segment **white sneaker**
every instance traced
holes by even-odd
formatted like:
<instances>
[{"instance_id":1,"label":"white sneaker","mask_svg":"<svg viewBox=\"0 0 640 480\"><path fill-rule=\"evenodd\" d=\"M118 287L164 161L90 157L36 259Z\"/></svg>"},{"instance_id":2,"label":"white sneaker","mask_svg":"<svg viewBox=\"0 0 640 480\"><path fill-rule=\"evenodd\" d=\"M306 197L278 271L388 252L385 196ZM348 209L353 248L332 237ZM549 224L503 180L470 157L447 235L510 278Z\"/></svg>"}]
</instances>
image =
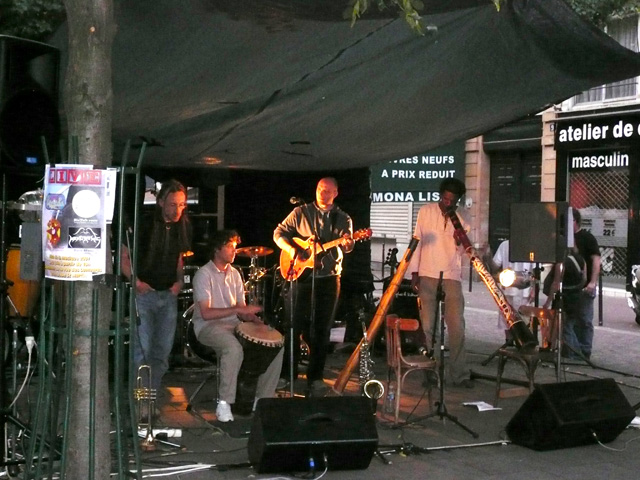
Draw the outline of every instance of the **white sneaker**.
<instances>
[{"instance_id":1,"label":"white sneaker","mask_svg":"<svg viewBox=\"0 0 640 480\"><path fill-rule=\"evenodd\" d=\"M227 402L221 401L217 404L216 412L216 416L218 421L225 423L231 421L235 421L231 411L231 406Z\"/></svg>"}]
</instances>

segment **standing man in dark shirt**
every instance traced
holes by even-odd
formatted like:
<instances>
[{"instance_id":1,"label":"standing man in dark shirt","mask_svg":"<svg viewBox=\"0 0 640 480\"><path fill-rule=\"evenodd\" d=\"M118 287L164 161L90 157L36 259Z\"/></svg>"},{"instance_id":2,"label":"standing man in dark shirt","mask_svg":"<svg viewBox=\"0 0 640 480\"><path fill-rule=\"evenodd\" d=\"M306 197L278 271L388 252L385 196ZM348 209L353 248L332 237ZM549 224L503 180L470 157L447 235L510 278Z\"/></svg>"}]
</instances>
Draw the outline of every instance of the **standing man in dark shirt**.
<instances>
[{"instance_id":1,"label":"standing man in dark shirt","mask_svg":"<svg viewBox=\"0 0 640 480\"><path fill-rule=\"evenodd\" d=\"M135 289L137 313L139 324L132 339L134 348L134 373L142 365L149 365L151 369L151 383L149 387L156 390L160 388L162 378L169 366L168 359L173 346L177 320L177 298L183 286L183 254L189 250L191 239L190 224L185 210L187 206L187 190L182 184L174 180L164 182L157 196L154 212L150 215L144 216L138 226L139 235L138 250L136 254L136 270ZM126 278L131 279L131 261L128 247L122 249L122 271Z\"/></svg>"},{"instance_id":2,"label":"standing man in dark shirt","mask_svg":"<svg viewBox=\"0 0 640 480\"><path fill-rule=\"evenodd\" d=\"M594 308L594 300L596 295L601 265L601 257L598 243L595 237L589 232L581 228L582 220L580 211L574 208L573 213L575 245L586 263L587 275L586 284L580 293L579 300L579 308L574 328L574 332L582 354L587 360L591 357L594 332L593 322Z\"/></svg>"},{"instance_id":3,"label":"standing man in dark shirt","mask_svg":"<svg viewBox=\"0 0 640 480\"><path fill-rule=\"evenodd\" d=\"M312 255L313 247L305 249L295 242L294 238L306 240L317 235L316 246L333 240L344 239L337 247L318 252L312 264L316 276L301 274L295 282L292 289L294 293L293 323L294 379L297 375L297 367L300 351L300 332L309 346L309 363L307 373L307 396L322 396L329 389L322 379L329 345L330 330L340 292L340 277L342 270L343 253L350 253L354 248L352 219L333 202L338 195L337 181L331 177L325 177L320 180L317 185L315 202L296 207L275 229L273 238L276 243L290 259L305 261ZM286 353L284 362L288 362L290 352ZM287 300L285 308L290 308L291 301ZM312 316L311 304L316 305ZM287 312L287 318L291 318L291 312ZM287 349L291 340L286 340ZM283 270L282 274L286 276L287 272Z\"/></svg>"}]
</instances>

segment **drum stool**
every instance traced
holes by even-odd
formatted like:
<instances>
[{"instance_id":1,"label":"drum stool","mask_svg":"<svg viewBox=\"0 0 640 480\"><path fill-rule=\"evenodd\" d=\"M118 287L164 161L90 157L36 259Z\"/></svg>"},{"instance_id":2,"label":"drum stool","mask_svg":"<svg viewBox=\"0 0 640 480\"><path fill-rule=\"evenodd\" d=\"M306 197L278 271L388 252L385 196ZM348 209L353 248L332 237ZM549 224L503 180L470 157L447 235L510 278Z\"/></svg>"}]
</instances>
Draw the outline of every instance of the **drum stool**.
<instances>
[{"instance_id":1,"label":"drum stool","mask_svg":"<svg viewBox=\"0 0 640 480\"><path fill-rule=\"evenodd\" d=\"M191 411L193 407L193 402L198 394L207 383L209 381L215 377L216 381L216 394L215 399L217 404L219 400L220 372L220 367L215 350L211 347L202 344L198 341L194 331L193 322L189 321L187 328L187 344L191 350L196 356L204 361L215 364L215 368L214 372L208 374L206 378L200 383L192 395L189 397L186 409L187 411Z\"/></svg>"}]
</instances>

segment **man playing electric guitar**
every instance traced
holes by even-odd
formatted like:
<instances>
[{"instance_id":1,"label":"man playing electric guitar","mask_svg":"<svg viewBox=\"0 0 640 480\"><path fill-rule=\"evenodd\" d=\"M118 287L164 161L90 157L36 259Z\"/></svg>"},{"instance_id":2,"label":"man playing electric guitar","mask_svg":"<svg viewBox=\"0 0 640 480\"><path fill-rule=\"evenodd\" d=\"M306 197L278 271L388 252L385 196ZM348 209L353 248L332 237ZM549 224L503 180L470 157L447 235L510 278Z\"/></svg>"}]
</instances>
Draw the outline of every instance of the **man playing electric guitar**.
<instances>
[{"instance_id":1,"label":"man playing electric guitar","mask_svg":"<svg viewBox=\"0 0 640 480\"><path fill-rule=\"evenodd\" d=\"M293 315L289 312L292 302L288 298L285 303L286 318L293 319L294 359L293 363L294 379L296 378L300 350L299 345L301 332L310 349L307 376L307 396L322 396L330 388L323 382L323 372L328 351L330 331L340 291L340 277L342 270L343 253L350 253L354 247L352 219L333 202L338 195L337 180L326 176L318 182L316 190L316 202L298 206L275 228L273 240L292 261L287 262L290 267L314 257L310 265L314 270L315 275L300 275L306 266L296 273L293 267L282 273L288 280L292 280L293 304ZM290 353L286 351L282 378L288 378ZM314 239L308 249L298 243L294 239L308 241ZM323 249L324 243L339 240L333 247ZM315 305L314 315L311 315L311 305ZM288 338L285 347L291 345ZM313 255L314 245L317 255Z\"/></svg>"}]
</instances>

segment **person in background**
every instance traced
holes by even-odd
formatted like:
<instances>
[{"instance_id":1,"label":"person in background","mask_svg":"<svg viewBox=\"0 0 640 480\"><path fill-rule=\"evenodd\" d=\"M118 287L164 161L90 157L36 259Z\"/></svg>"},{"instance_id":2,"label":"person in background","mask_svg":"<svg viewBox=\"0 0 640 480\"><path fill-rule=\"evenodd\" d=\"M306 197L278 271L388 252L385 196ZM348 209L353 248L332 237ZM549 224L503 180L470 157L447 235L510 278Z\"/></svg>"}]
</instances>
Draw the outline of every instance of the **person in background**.
<instances>
[{"instance_id":1,"label":"person in background","mask_svg":"<svg viewBox=\"0 0 640 480\"><path fill-rule=\"evenodd\" d=\"M588 361L592 353L594 330L593 324L594 304L601 267L601 258L599 246L595 237L589 231L582 229L582 215L578 209L573 209L573 222L575 246L586 263L586 283L579 296L579 308L573 330L578 350Z\"/></svg>"},{"instance_id":2,"label":"person in background","mask_svg":"<svg viewBox=\"0 0 640 480\"><path fill-rule=\"evenodd\" d=\"M485 255L483 260L489 271L495 276L505 269L510 269L516 272L518 280L513 286L507 287L501 287L506 299L516 312L521 305L527 305L533 302L535 289L531 287L530 279L534 269L534 265L528 262L511 262L509 249L510 243L508 239L501 242L492 258L489 250ZM505 335L505 344L509 345L513 345L513 339L503 314L499 311L498 316L498 327L504 331Z\"/></svg>"}]
</instances>

